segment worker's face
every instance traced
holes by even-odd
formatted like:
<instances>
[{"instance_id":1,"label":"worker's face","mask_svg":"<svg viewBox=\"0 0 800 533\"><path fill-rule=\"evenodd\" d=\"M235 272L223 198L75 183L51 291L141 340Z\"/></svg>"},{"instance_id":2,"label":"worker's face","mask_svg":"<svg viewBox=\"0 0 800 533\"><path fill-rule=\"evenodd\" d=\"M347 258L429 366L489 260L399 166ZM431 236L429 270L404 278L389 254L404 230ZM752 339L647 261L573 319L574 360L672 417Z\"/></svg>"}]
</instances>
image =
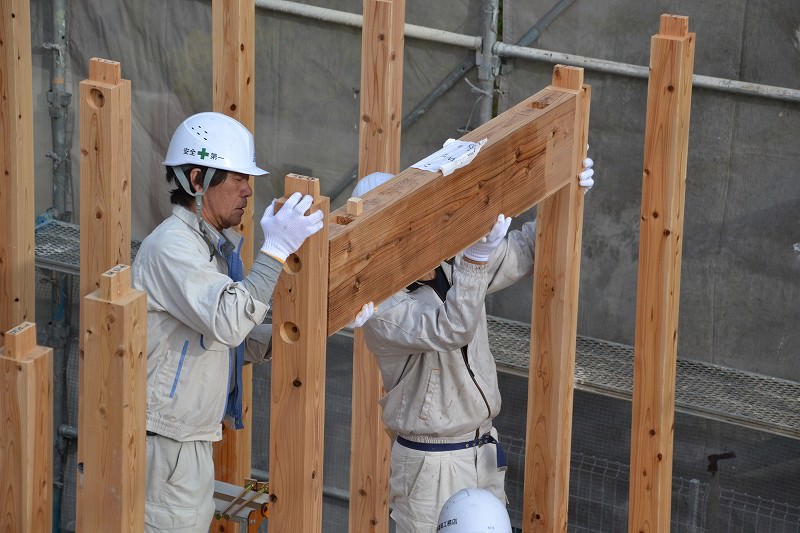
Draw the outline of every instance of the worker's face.
<instances>
[{"instance_id":1,"label":"worker's face","mask_svg":"<svg viewBox=\"0 0 800 533\"><path fill-rule=\"evenodd\" d=\"M221 183L209 188L203 196L202 203L202 217L218 230L240 225L248 199L254 193L249 181L249 175L228 171L225 178ZM202 177L198 169L192 169L192 181L196 184ZM194 176L197 170L197 177Z\"/></svg>"}]
</instances>

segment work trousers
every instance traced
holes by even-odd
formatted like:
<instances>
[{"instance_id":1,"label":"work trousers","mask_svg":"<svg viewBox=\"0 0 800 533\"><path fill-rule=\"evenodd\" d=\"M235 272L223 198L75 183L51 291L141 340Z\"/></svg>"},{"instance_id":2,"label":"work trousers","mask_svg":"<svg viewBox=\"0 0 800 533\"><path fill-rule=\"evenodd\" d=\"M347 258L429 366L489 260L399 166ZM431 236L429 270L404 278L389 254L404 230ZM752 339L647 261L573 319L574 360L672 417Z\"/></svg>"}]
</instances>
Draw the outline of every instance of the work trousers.
<instances>
[{"instance_id":1,"label":"work trousers","mask_svg":"<svg viewBox=\"0 0 800 533\"><path fill-rule=\"evenodd\" d=\"M145 533L207 533L215 511L214 498L214 471L212 443L205 441L180 442L158 435L147 435L146 440L146 490L145 513Z\"/></svg>"},{"instance_id":2,"label":"work trousers","mask_svg":"<svg viewBox=\"0 0 800 533\"><path fill-rule=\"evenodd\" d=\"M504 489L505 471L497 469L497 447L493 444L452 451L441 451L431 452L414 450L394 442L391 453L390 498L391 516L396 525L396 533L435 533L439 514L447 499L462 488L477 487L489 490L503 502L507 501ZM497 430L491 429L491 435L497 438Z\"/></svg>"}]
</instances>

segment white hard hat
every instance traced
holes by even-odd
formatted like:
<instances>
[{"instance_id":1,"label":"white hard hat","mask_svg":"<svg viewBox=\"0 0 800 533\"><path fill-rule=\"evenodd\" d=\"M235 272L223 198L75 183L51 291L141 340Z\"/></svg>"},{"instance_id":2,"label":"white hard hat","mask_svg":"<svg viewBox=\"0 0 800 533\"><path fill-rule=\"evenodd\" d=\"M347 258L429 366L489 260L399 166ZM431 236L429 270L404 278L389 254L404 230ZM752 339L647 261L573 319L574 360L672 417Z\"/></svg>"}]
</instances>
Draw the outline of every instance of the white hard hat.
<instances>
[{"instance_id":1,"label":"white hard hat","mask_svg":"<svg viewBox=\"0 0 800 533\"><path fill-rule=\"evenodd\" d=\"M505 506L497 497L487 490L478 488L465 488L457 492L448 499L441 510L437 524L437 533L512 533L509 516Z\"/></svg>"},{"instance_id":2,"label":"white hard hat","mask_svg":"<svg viewBox=\"0 0 800 533\"><path fill-rule=\"evenodd\" d=\"M174 167L190 164L208 167L250 175L263 175L269 173L256 165L254 140L252 134L243 124L225 114L214 112L203 112L188 117L177 127L171 139L163 165Z\"/></svg>"},{"instance_id":3,"label":"white hard hat","mask_svg":"<svg viewBox=\"0 0 800 533\"><path fill-rule=\"evenodd\" d=\"M390 180L394 175L389 173L381 172L374 172L360 179L351 193L352 197L360 197L376 187Z\"/></svg>"}]
</instances>

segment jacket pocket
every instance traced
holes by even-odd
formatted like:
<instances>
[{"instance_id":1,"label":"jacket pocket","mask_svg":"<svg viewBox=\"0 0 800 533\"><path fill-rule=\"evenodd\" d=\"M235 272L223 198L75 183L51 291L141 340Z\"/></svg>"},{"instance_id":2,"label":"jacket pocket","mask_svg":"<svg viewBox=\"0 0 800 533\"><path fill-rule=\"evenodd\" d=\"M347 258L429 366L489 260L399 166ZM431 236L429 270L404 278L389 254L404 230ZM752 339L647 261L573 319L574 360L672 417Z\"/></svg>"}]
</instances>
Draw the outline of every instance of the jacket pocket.
<instances>
[{"instance_id":1,"label":"jacket pocket","mask_svg":"<svg viewBox=\"0 0 800 533\"><path fill-rule=\"evenodd\" d=\"M440 375L440 371L437 367L430 370L423 400L418 416L420 420L428 421L430 417L431 404L435 403L440 393L441 386Z\"/></svg>"}]
</instances>

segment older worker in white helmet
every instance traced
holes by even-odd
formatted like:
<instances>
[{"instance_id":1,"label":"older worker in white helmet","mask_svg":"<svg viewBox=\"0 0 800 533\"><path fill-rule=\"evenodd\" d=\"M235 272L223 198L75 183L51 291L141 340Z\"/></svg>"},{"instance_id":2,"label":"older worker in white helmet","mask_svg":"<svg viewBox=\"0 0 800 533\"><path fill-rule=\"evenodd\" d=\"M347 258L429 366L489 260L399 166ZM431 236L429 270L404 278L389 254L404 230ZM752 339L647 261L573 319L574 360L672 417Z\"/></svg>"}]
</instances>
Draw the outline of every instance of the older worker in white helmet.
<instances>
[{"instance_id":1,"label":"older worker in white helmet","mask_svg":"<svg viewBox=\"0 0 800 533\"><path fill-rule=\"evenodd\" d=\"M313 200L311 196L292 195L276 215L272 201L260 219L265 239L249 273L245 276L240 255L243 238L232 229L241 222L248 199L253 193L248 176L268 174L256 165L253 135L242 123L220 113L205 112L190 116L178 126L172 137L164 164L167 169L167 181L176 187L171 191L172 213L143 240L133 265L133 285L147 294L148 344L145 532L207 532L214 513L214 469L211 444L222 438L222 420L226 415L237 429L242 427L242 394L241 371L245 358L257 362L268 357L271 329L263 323L284 260L301 246L305 239L323 227L321 210L305 215Z\"/></svg>"},{"instance_id":2,"label":"older worker in white helmet","mask_svg":"<svg viewBox=\"0 0 800 533\"><path fill-rule=\"evenodd\" d=\"M507 287L530 274L534 268L535 220L507 234L511 219L500 214L485 237L381 304L380 309L366 308L359 314L367 347L375 356L381 372L386 393L381 402L385 427L396 436L391 453L390 506L397 533L435 533L439 512L447 498L462 488L475 487L486 490L498 501L506 502L504 487L506 460L492 421L500 411L501 401L494 358L490 350L484 301L487 294ZM362 179L354 190L353 196L360 196L392 179L392 174L376 173ZM585 191L593 185L593 161L587 157L578 180Z\"/></svg>"}]
</instances>

